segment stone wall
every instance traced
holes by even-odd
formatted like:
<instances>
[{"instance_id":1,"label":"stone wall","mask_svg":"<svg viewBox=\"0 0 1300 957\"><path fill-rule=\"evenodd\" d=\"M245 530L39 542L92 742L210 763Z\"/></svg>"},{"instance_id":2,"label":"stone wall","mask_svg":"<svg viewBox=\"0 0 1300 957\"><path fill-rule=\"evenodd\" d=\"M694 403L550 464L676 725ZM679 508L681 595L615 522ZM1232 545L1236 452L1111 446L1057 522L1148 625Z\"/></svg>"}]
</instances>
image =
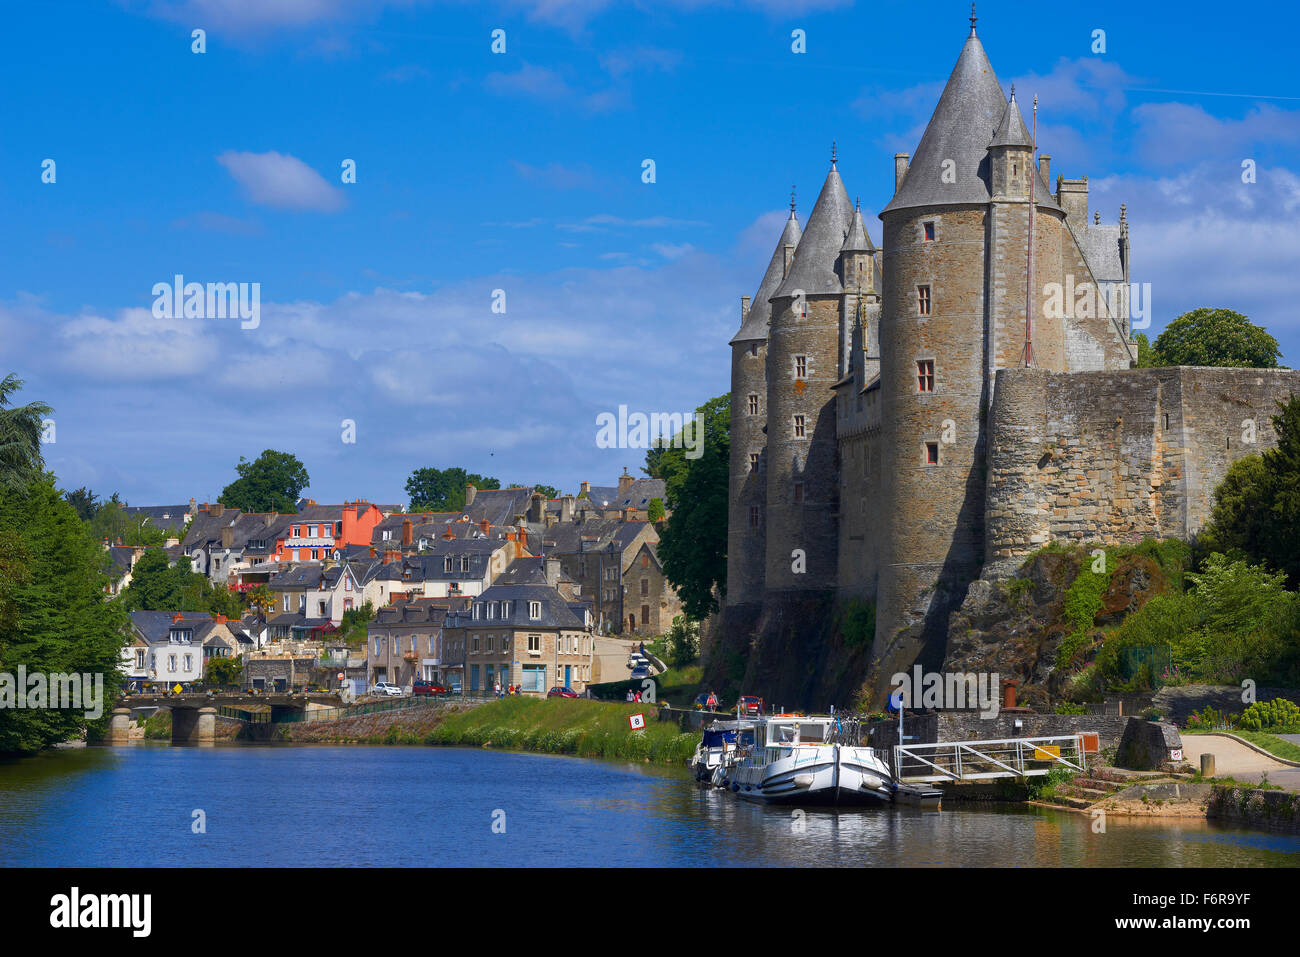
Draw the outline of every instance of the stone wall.
<instances>
[{"instance_id":1,"label":"stone wall","mask_svg":"<svg viewBox=\"0 0 1300 957\"><path fill-rule=\"evenodd\" d=\"M1040 369L1000 369L989 426L989 480L986 511L988 552L985 572L1008 573L1025 555L1052 538L1124 544L1150 537L1189 538L1204 525L1212 510L1214 490L1233 461L1276 444L1271 421L1277 403L1300 391L1300 371L1171 367L1055 375Z\"/></svg>"}]
</instances>

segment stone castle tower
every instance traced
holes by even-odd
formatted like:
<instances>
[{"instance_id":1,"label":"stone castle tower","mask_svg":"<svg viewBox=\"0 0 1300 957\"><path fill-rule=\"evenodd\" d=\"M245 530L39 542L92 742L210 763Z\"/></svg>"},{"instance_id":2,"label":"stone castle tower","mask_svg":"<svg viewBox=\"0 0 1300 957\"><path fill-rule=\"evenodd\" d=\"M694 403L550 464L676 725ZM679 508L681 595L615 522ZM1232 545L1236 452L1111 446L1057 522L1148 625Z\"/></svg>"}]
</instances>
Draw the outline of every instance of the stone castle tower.
<instances>
[{"instance_id":1,"label":"stone castle tower","mask_svg":"<svg viewBox=\"0 0 1300 957\"><path fill-rule=\"evenodd\" d=\"M1119 255L1088 257L1086 191L1071 216L1046 184L1048 158L1036 169L1031 139L1013 92L1008 101L972 25L971 31L915 154L895 156L895 195L882 211L883 247L877 251L843 184L835 159L801 236L791 215L752 306L742 305L743 327L733 340L732 457L728 616L760 631L763 617L796 596L819 593L867 599L877 606L876 656L887 673L920 660L938 667L946 617L983 565L987 418L997 370L1025 364L1029 196L1033 182L1035 282L1057 281L1066 272L1116 284L1127 279L1126 238L1122 276L1113 266ZM1124 319L1106 314L1084 320L1042 319L1033 326L1033 363L1051 371L1127 368L1136 354ZM1094 236L1098 249L1120 237L1114 228Z\"/></svg>"}]
</instances>

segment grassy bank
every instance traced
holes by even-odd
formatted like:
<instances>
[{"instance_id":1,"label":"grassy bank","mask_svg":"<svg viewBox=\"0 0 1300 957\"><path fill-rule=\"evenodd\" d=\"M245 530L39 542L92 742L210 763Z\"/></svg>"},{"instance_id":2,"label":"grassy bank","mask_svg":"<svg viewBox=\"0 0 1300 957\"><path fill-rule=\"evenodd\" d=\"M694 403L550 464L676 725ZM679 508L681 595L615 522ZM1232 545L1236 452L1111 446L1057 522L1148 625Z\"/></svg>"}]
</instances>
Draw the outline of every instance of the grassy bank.
<instances>
[{"instance_id":1,"label":"grassy bank","mask_svg":"<svg viewBox=\"0 0 1300 957\"><path fill-rule=\"evenodd\" d=\"M420 737L393 726L385 737L385 743L400 743L475 746L676 764L684 762L694 753L699 735L680 733L674 723L656 721L654 706L572 699L506 698L448 716L430 732ZM647 720L645 730L633 731L628 724L629 714L644 713Z\"/></svg>"},{"instance_id":2,"label":"grassy bank","mask_svg":"<svg viewBox=\"0 0 1300 957\"><path fill-rule=\"evenodd\" d=\"M1300 762L1300 746L1267 732L1246 730L1238 728L1230 728L1218 733L1231 734L1251 743L1276 756L1285 760ZM1184 729L1181 733L1185 735L1192 734L1211 734L1217 732L1210 730Z\"/></svg>"}]
</instances>

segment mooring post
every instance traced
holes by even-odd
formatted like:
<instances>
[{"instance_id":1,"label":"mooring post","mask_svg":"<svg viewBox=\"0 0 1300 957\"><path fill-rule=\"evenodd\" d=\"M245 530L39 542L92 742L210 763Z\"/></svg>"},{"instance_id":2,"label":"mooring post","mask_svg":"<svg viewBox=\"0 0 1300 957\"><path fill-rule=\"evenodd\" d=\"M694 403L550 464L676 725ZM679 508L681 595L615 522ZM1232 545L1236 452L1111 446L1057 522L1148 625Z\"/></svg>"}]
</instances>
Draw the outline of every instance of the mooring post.
<instances>
[{"instance_id":1,"label":"mooring post","mask_svg":"<svg viewBox=\"0 0 1300 957\"><path fill-rule=\"evenodd\" d=\"M1216 771L1215 754L1206 752L1202 753L1200 761L1201 765L1201 773L1202 777L1211 777L1215 776Z\"/></svg>"}]
</instances>

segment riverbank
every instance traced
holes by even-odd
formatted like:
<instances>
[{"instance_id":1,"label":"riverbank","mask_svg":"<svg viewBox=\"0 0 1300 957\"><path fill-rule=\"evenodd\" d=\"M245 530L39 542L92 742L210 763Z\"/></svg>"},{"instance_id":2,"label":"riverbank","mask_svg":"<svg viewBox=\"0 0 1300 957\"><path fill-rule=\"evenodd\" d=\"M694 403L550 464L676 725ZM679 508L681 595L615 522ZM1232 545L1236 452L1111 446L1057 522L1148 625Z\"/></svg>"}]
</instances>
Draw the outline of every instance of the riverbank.
<instances>
[{"instance_id":1,"label":"riverbank","mask_svg":"<svg viewBox=\"0 0 1300 957\"><path fill-rule=\"evenodd\" d=\"M451 706L363 716L332 721L287 724L278 729L274 740L299 743L323 743L464 746L634 760L663 764L683 764L694 753L699 734L681 733L674 724L655 720L654 705L593 701L584 699L542 699L513 697L471 706ZM630 716L640 713L646 718L644 729L633 730L629 722Z\"/></svg>"}]
</instances>

